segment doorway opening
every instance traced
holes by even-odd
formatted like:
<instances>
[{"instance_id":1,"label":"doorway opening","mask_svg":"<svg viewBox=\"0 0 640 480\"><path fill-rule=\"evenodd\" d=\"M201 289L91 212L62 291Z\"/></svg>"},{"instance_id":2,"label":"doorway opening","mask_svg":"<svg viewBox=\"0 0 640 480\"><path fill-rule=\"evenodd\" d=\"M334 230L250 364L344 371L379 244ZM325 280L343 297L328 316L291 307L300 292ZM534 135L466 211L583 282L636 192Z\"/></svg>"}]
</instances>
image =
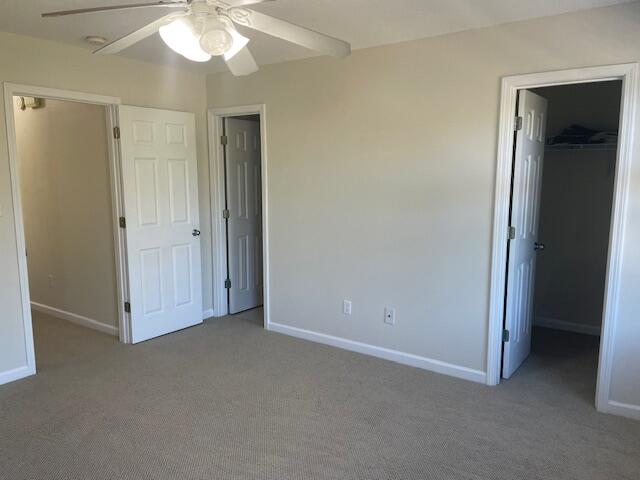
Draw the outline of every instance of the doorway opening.
<instances>
[{"instance_id":1,"label":"doorway opening","mask_svg":"<svg viewBox=\"0 0 640 480\"><path fill-rule=\"evenodd\" d=\"M625 64L504 77L503 81L495 208L487 369L487 384L495 385L514 374L533 350L536 355L562 351L563 355L576 348L591 359L591 391L593 387L594 366L597 362L596 407L601 411L625 414L609 399L614 348L613 336L618 306L618 292L622 260L622 245L632 147L637 64Z\"/></svg>"},{"instance_id":2,"label":"doorway opening","mask_svg":"<svg viewBox=\"0 0 640 480\"><path fill-rule=\"evenodd\" d=\"M112 136L119 100L114 98L38 87L5 84L5 100L12 187L18 251L25 253L18 257L23 320L27 349L27 376L36 372L34 337L37 345L65 347L64 332L69 333L65 320L124 339L120 306L123 290L119 233L115 227L119 203L115 170L117 154Z\"/></svg>"},{"instance_id":3,"label":"doorway opening","mask_svg":"<svg viewBox=\"0 0 640 480\"><path fill-rule=\"evenodd\" d=\"M266 162L264 105L210 110L211 171L213 226L214 316L236 315L268 328L268 264L264 254L267 250L266 185Z\"/></svg>"},{"instance_id":4,"label":"doorway opening","mask_svg":"<svg viewBox=\"0 0 640 480\"><path fill-rule=\"evenodd\" d=\"M19 96L14 98L14 113L23 219L24 224L31 305L37 319L58 317L114 335L118 333L118 309L114 239L112 232L112 211L105 107L101 105L40 98Z\"/></svg>"},{"instance_id":5,"label":"doorway opening","mask_svg":"<svg viewBox=\"0 0 640 480\"><path fill-rule=\"evenodd\" d=\"M508 335L503 348L502 378L544 370L547 376L583 395L594 397L597 373L598 346L602 319L614 184L622 81L587 83L519 90L511 195L510 224L511 228L506 271L505 330Z\"/></svg>"}]
</instances>

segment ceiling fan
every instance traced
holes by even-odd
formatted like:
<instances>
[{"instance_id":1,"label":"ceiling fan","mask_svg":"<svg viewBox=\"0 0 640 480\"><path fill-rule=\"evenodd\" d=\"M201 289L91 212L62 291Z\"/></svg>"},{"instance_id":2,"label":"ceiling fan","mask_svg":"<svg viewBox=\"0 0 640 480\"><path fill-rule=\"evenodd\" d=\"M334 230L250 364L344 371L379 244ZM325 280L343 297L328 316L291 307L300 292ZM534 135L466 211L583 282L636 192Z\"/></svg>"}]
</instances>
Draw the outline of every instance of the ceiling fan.
<instances>
[{"instance_id":1,"label":"ceiling fan","mask_svg":"<svg viewBox=\"0 0 640 480\"><path fill-rule=\"evenodd\" d=\"M53 17L110 11L149 8L176 9L170 13L138 29L97 49L93 53L104 54L115 54L151 35L158 32L165 43L173 50L191 61L202 62L208 61L214 56L222 56L232 74L239 76L251 74L259 69L247 46L250 41L236 30L235 23L319 52L341 58L350 54L351 48L349 43L259 12L244 7L273 0L161 0L153 2L86 8L81 9L43 13L42 17Z\"/></svg>"}]
</instances>

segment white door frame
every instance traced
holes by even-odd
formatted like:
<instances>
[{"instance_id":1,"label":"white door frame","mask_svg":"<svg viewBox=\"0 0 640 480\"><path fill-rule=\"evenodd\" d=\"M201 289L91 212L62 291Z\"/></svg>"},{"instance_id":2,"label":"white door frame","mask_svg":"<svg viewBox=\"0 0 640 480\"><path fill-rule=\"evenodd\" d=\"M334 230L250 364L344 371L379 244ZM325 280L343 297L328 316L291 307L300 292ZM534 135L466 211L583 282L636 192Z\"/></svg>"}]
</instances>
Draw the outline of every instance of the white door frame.
<instances>
[{"instance_id":1,"label":"white door frame","mask_svg":"<svg viewBox=\"0 0 640 480\"><path fill-rule=\"evenodd\" d=\"M212 284L213 294L213 316L217 317L227 315L227 291L224 285L227 269L225 222L222 214L225 203L224 150L219 140L222 135L224 118L245 115L260 115L262 198L263 263L263 284L264 328L270 329L269 262L268 172L267 167L266 107L262 104L221 108L213 108L208 110L209 143L209 163L211 194L212 232L212 252L213 274Z\"/></svg>"},{"instance_id":2,"label":"white door frame","mask_svg":"<svg viewBox=\"0 0 640 480\"><path fill-rule=\"evenodd\" d=\"M25 96L101 105L105 107L108 145L113 223L114 245L116 264L116 278L118 298L119 338L122 343L130 343L129 317L124 310L124 304L128 295L128 282L126 266L126 251L123 232L119 227L119 218L123 209L119 145L113 134L114 127L118 125L118 107L121 103L120 98L81 92L63 90L37 86L4 82L5 115L9 156L10 176L15 227L23 320L26 343L28 376L36 371L27 262L26 256L22 254L26 249L19 174L17 144L14 113L14 96Z\"/></svg>"},{"instance_id":3,"label":"white door frame","mask_svg":"<svg viewBox=\"0 0 640 480\"><path fill-rule=\"evenodd\" d=\"M500 374L502 359L502 334L504 318L504 307L507 252L507 245L514 134L514 122L518 90L570 84L617 80L622 80L622 92L616 169L609 244L596 396L596 408L601 411L608 411L613 355L613 345L617 317L624 234L633 149L638 80L638 63L631 63L528 74L503 77L501 91L492 249L489 321L487 352L487 385L497 385L500 381Z\"/></svg>"}]
</instances>

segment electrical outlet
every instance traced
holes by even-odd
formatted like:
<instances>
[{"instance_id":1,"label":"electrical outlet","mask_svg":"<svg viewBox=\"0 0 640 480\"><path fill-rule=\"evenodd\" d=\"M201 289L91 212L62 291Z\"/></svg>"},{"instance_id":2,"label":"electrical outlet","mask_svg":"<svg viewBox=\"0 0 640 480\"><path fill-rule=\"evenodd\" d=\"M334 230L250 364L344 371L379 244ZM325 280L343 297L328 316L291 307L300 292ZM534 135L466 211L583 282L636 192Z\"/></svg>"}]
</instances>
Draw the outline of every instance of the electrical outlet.
<instances>
[{"instance_id":1,"label":"electrical outlet","mask_svg":"<svg viewBox=\"0 0 640 480\"><path fill-rule=\"evenodd\" d=\"M54 286L54 278L53 274L49 274L48 277L48 282L49 288L53 288Z\"/></svg>"},{"instance_id":2,"label":"electrical outlet","mask_svg":"<svg viewBox=\"0 0 640 480\"><path fill-rule=\"evenodd\" d=\"M396 312L395 308L391 307L385 307L384 314L384 322L390 325L395 325L396 321Z\"/></svg>"},{"instance_id":3,"label":"electrical outlet","mask_svg":"<svg viewBox=\"0 0 640 480\"><path fill-rule=\"evenodd\" d=\"M349 300L345 300L347 299L343 300L343 314L346 315L351 315L352 313L352 302Z\"/></svg>"}]
</instances>

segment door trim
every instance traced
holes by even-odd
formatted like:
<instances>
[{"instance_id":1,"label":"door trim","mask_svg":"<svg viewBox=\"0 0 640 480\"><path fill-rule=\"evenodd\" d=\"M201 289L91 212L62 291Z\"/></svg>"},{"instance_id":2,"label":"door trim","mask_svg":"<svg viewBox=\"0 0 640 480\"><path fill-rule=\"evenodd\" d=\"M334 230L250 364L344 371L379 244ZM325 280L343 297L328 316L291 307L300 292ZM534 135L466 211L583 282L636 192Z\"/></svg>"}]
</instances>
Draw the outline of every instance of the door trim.
<instances>
[{"instance_id":1,"label":"door trim","mask_svg":"<svg viewBox=\"0 0 640 480\"><path fill-rule=\"evenodd\" d=\"M269 228L267 150L267 127L266 108L265 104L250 105L221 108L212 108L208 110L209 156L211 217L212 225L212 255L213 277L212 281L213 297L213 316L218 317L227 315L227 293L224 285L227 269L225 230L225 225L222 213L225 203L224 152L219 139L222 135L224 118L243 115L260 115L261 155L262 199L263 274L264 329L270 329L269 260Z\"/></svg>"},{"instance_id":2,"label":"door trim","mask_svg":"<svg viewBox=\"0 0 640 480\"><path fill-rule=\"evenodd\" d=\"M614 80L622 80L622 91L616 171L605 288L605 295L596 394L596 409L605 412L609 411L611 375L613 356L613 345L619 300L619 287L622 263L623 244L634 137L635 114L637 99L638 63L629 63L502 77L501 90L493 228L490 295L489 324L487 347L487 385L497 385L500 381L500 373L502 358L502 334L504 318L503 304L506 292L505 280L506 276L507 244L512 166L514 122L518 90L530 88Z\"/></svg>"},{"instance_id":3,"label":"door trim","mask_svg":"<svg viewBox=\"0 0 640 480\"><path fill-rule=\"evenodd\" d=\"M27 364L24 373L20 378L36 373L36 368L28 275L27 260L25 255L21 255L26 249L18 164L17 144L13 104L13 96L27 96L100 105L105 106L108 145L114 236L115 241L114 246L116 262L116 278L119 304L118 308L119 324L119 338L121 342L128 343L127 319L124 310L124 305L127 289L126 269L124 260L126 255L118 222L118 218L122 210L119 149L112 132L117 123L118 115L118 106L121 102L120 98L96 94L5 82L4 87L5 114L12 201L16 240L23 323L25 335L25 344L27 355Z\"/></svg>"}]
</instances>

